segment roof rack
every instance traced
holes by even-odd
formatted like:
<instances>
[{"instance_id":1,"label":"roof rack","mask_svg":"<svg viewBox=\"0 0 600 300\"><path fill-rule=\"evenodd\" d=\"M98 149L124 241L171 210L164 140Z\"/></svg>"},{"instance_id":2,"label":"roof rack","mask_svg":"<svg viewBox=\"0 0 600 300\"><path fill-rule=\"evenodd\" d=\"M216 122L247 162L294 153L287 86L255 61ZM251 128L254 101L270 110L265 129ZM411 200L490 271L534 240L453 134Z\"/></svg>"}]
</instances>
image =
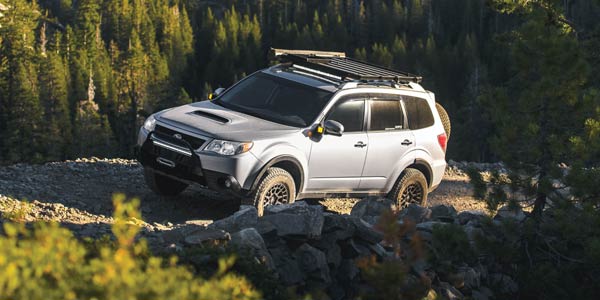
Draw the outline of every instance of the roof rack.
<instances>
[{"instance_id":1,"label":"roof rack","mask_svg":"<svg viewBox=\"0 0 600 300\"><path fill-rule=\"evenodd\" d=\"M311 50L295 50L277 49L271 48L272 53L281 63L288 63L315 71L321 75L328 75L339 78L344 81L352 80L367 81L390 81L397 83L421 82L422 77L412 74L391 69L346 57L344 52L313 51Z\"/></svg>"}]
</instances>

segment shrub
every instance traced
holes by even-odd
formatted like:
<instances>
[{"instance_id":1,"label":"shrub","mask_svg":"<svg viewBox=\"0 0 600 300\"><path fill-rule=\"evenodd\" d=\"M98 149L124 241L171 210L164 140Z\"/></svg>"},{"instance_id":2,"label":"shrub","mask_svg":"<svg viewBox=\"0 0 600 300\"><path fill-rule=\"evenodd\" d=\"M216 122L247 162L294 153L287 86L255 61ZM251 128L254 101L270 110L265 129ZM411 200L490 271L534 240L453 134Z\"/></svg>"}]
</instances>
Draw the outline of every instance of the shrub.
<instances>
[{"instance_id":1,"label":"shrub","mask_svg":"<svg viewBox=\"0 0 600 300\"><path fill-rule=\"evenodd\" d=\"M177 259L173 257L166 259L149 255L145 242L135 242L135 237L139 230L135 223L139 221L138 200L125 202L123 196L116 196L113 201L115 206L115 223L112 228L116 240L114 245L109 244L94 243L94 251L89 251L82 242L76 239L71 232L54 223L37 223L29 230L24 224L14 223L4 223L5 236L0 236L0 299L22 299L26 300L45 299L224 299L260 299L260 295L246 279L227 271L234 263L234 257L220 260L218 270L208 279L197 277L186 267L177 264Z\"/></svg>"}]
</instances>

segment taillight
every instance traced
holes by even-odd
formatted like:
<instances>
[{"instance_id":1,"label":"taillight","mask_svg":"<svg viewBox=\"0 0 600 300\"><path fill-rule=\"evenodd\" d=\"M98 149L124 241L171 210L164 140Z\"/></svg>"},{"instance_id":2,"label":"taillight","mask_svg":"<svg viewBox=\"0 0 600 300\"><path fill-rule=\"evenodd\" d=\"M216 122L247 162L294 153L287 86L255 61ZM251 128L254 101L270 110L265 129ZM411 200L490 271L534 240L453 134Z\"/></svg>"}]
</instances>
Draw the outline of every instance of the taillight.
<instances>
[{"instance_id":1,"label":"taillight","mask_svg":"<svg viewBox=\"0 0 600 300\"><path fill-rule=\"evenodd\" d=\"M447 137L445 133L443 133L437 136L438 140L438 142L440 146L444 152L446 151L447 143Z\"/></svg>"}]
</instances>

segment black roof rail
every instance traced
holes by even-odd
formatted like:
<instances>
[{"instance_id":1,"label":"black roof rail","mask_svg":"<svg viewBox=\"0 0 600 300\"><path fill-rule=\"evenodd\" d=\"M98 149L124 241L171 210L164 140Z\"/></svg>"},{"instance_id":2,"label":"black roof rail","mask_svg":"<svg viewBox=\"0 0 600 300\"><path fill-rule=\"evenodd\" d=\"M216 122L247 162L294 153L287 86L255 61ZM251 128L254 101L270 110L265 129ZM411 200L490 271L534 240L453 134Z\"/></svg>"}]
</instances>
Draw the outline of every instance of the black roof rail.
<instances>
[{"instance_id":1,"label":"black roof rail","mask_svg":"<svg viewBox=\"0 0 600 300\"><path fill-rule=\"evenodd\" d=\"M422 77L412 74L398 71L388 68L346 57L344 52L313 51L311 50L295 50L277 49L271 48L273 56L283 63L288 63L317 71L323 73L339 77L343 80L376 81L391 81L397 83L401 83L414 82L418 83L422 81Z\"/></svg>"}]
</instances>

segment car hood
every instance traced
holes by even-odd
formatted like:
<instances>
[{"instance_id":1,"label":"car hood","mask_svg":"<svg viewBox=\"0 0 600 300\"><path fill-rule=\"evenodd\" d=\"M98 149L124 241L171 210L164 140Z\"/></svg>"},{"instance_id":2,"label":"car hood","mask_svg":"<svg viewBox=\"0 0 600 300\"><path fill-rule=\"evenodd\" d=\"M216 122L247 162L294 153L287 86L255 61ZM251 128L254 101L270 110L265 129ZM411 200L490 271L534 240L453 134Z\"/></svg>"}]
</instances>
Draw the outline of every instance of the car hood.
<instances>
[{"instance_id":1,"label":"car hood","mask_svg":"<svg viewBox=\"0 0 600 300\"><path fill-rule=\"evenodd\" d=\"M195 133L216 138L237 141L250 141L261 139L269 138L302 131L303 129L272 122L219 106L210 101L203 101L177 107L160 113L157 117L158 121Z\"/></svg>"}]
</instances>

